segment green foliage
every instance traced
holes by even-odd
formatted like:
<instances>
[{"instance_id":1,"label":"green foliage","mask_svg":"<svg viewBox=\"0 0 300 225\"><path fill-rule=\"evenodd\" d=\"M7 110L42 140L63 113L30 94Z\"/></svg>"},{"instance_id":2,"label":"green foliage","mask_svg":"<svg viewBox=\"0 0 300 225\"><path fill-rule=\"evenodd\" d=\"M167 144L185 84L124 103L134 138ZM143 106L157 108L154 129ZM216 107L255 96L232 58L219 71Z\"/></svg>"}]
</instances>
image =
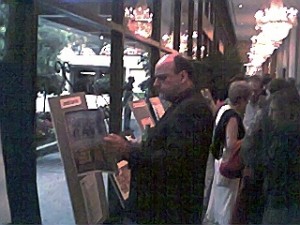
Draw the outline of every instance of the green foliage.
<instances>
[{"instance_id":1,"label":"green foliage","mask_svg":"<svg viewBox=\"0 0 300 225\"><path fill-rule=\"evenodd\" d=\"M76 35L68 31L57 28L53 26L46 24L43 20L39 22L38 31L38 42L37 65L37 73L38 77L37 84L37 91L42 92L46 91L47 94L60 94L63 90L63 78L59 75L55 74L55 64L58 60L58 56L61 50L70 43L76 39Z\"/></svg>"},{"instance_id":2,"label":"green foliage","mask_svg":"<svg viewBox=\"0 0 300 225\"><path fill-rule=\"evenodd\" d=\"M38 91L43 92L44 92L47 94L53 94L58 95L62 93L64 85L64 82L63 77L57 74L49 74L47 75L39 75L37 78L37 83Z\"/></svg>"},{"instance_id":3,"label":"green foliage","mask_svg":"<svg viewBox=\"0 0 300 225\"><path fill-rule=\"evenodd\" d=\"M110 92L110 75L105 75L107 76L104 76L98 79L94 82L93 87L94 92L96 95L109 94Z\"/></svg>"},{"instance_id":4,"label":"green foliage","mask_svg":"<svg viewBox=\"0 0 300 225\"><path fill-rule=\"evenodd\" d=\"M53 74L54 72L54 66L56 61L58 60L57 57L62 49L69 43L68 37L72 34L68 32L60 29L59 29L46 25L41 24L38 28L38 46L37 69L37 73L38 75L42 75Z\"/></svg>"},{"instance_id":5,"label":"green foliage","mask_svg":"<svg viewBox=\"0 0 300 225\"><path fill-rule=\"evenodd\" d=\"M228 87L229 81L235 76L241 73L242 69L242 63L236 48L233 46L229 46L224 54L212 54L200 61L193 60L193 62L196 74L197 75L199 84L198 85L199 88L203 88L205 87L210 89L214 94L218 93L218 95L226 95Z\"/></svg>"},{"instance_id":6,"label":"green foliage","mask_svg":"<svg viewBox=\"0 0 300 225\"><path fill-rule=\"evenodd\" d=\"M89 43L96 45L98 44L95 40L99 41L99 38L83 34L85 33L74 31L70 31L60 25L41 19L40 18L38 29L38 43L37 66L37 72L38 78L37 87L37 91L40 92L46 91L47 95L53 93L59 94L62 92L62 88L61 84L63 81L62 77L58 75L55 75L55 63L59 60L58 56L62 49L69 44L74 44L72 45L78 46Z\"/></svg>"}]
</instances>

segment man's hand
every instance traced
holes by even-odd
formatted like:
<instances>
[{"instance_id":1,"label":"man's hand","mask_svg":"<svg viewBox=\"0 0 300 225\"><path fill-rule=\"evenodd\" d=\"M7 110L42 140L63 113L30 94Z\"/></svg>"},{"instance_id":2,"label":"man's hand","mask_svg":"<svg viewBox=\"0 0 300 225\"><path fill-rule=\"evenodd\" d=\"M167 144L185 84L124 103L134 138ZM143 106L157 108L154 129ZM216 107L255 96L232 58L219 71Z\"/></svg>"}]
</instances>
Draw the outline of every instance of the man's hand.
<instances>
[{"instance_id":1,"label":"man's hand","mask_svg":"<svg viewBox=\"0 0 300 225\"><path fill-rule=\"evenodd\" d=\"M120 157L125 157L127 158L130 151L130 145L128 141L124 139L125 138L121 136L116 134L110 134L105 137L104 138L104 147L106 150L107 151L113 153L111 154L115 154Z\"/></svg>"},{"instance_id":2,"label":"man's hand","mask_svg":"<svg viewBox=\"0 0 300 225\"><path fill-rule=\"evenodd\" d=\"M209 89L205 88L200 90L202 95L204 98L210 109L213 114L214 115L215 115L218 109L218 108L215 103L213 98Z\"/></svg>"},{"instance_id":3,"label":"man's hand","mask_svg":"<svg viewBox=\"0 0 300 225\"><path fill-rule=\"evenodd\" d=\"M213 101L213 98L209 89L207 88L202 89L200 90L202 95L208 102Z\"/></svg>"}]
</instances>

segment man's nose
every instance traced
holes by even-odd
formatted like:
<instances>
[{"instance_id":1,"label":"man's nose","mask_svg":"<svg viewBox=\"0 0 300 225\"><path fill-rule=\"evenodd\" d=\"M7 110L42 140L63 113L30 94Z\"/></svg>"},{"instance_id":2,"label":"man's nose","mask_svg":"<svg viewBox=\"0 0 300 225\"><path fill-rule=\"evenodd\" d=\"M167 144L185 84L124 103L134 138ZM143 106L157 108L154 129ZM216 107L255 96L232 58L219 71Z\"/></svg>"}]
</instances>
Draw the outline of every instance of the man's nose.
<instances>
[{"instance_id":1,"label":"man's nose","mask_svg":"<svg viewBox=\"0 0 300 225\"><path fill-rule=\"evenodd\" d=\"M160 84L159 80L156 78L155 79L153 85L154 88L158 88L158 87Z\"/></svg>"}]
</instances>

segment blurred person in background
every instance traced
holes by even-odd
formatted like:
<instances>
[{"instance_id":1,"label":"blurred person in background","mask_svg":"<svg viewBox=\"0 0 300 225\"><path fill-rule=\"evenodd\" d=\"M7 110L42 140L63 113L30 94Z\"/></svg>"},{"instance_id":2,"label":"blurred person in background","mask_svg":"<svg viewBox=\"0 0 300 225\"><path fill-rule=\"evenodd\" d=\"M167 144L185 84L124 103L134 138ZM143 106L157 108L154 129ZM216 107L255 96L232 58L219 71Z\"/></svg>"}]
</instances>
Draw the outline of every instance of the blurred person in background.
<instances>
[{"instance_id":1,"label":"blurred person in background","mask_svg":"<svg viewBox=\"0 0 300 225\"><path fill-rule=\"evenodd\" d=\"M292 87L282 89L271 95L268 116L269 124L264 131L265 140L264 147L265 165L263 190L265 197L265 207L263 217L263 224L300 224L300 152L300 101L299 96Z\"/></svg>"}]
</instances>

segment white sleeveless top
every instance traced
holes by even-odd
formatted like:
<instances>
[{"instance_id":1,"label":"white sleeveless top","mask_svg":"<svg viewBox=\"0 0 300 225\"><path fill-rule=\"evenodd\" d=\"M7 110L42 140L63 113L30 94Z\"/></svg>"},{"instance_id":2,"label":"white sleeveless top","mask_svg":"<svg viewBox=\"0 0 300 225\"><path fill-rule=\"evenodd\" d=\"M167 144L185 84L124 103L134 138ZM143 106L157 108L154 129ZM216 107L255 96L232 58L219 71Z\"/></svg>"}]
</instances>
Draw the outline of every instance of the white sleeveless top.
<instances>
[{"instance_id":1,"label":"white sleeveless top","mask_svg":"<svg viewBox=\"0 0 300 225\"><path fill-rule=\"evenodd\" d=\"M225 225L229 224L233 210L235 204L240 182L240 178L232 179L227 178L220 174L219 169L223 157L229 156L229 153L225 146L223 149L223 155L221 159L217 160L215 158L214 167L214 176L210 195L209 200L208 206L204 220L216 224ZM217 125L220 119L224 112L231 108L229 105L225 105L220 108L216 117L215 126Z\"/></svg>"}]
</instances>

